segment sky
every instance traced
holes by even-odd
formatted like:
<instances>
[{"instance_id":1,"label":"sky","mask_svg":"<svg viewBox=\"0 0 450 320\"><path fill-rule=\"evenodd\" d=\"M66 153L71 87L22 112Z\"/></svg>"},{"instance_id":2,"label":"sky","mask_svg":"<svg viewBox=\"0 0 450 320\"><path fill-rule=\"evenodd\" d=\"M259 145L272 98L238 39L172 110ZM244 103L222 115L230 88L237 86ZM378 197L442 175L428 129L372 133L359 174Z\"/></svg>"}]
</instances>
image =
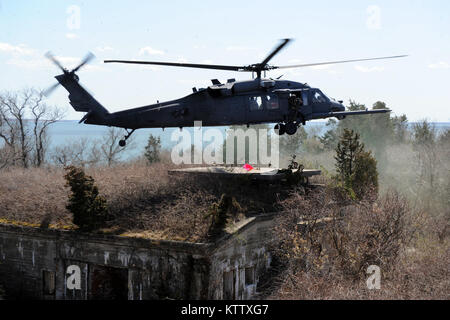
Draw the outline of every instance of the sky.
<instances>
[{"instance_id":1,"label":"sky","mask_svg":"<svg viewBox=\"0 0 450 320\"><path fill-rule=\"evenodd\" d=\"M111 112L177 98L190 94L193 87L207 87L215 77L223 82L230 78L245 80L252 76L248 73L139 65L104 64L103 59L119 59L245 65L261 62L270 51L285 37L295 40L270 61L271 66L408 54L407 58L285 70L275 70L266 75L273 78L283 75L283 79L304 82L347 104L351 99L370 108L376 101L384 101L395 115L406 114L410 121L428 120L438 122L450 122L450 1L437 1L400 0L392 1L330 1L233 1L135 1L99 0L93 1L67 0L0 0L0 91L15 91L30 87L44 89L52 85L59 70L43 56L50 50L66 68L73 68L89 52L93 52L97 58L79 72L80 82L103 105ZM66 113L65 119L79 119L84 115L74 111L69 105L66 91L61 87L47 100L48 104L61 107Z\"/></svg>"}]
</instances>

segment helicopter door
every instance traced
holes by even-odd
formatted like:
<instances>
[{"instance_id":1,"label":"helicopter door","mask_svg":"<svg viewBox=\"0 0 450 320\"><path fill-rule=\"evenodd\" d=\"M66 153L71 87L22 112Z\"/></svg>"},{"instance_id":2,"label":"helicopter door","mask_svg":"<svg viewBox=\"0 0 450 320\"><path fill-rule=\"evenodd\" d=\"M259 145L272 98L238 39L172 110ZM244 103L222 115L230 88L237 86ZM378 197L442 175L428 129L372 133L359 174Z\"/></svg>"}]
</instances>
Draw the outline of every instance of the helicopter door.
<instances>
[{"instance_id":1,"label":"helicopter door","mask_svg":"<svg viewBox=\"0 0 450 320\"><path fill-rule=\"evenodd\" d=\"M246 110L247 110L246 122L249 123L256 123L262 120L261 117L264 113L264 107L263 98L260 96L248 96L247 99L247 106Z\"/></svg>"},{"instance_id":2,"label":"helicopter door","mask_svg":"<svg viewBox=\"0 0 450 320\"><path fill-rule=\"evenodd\" d=\"M305 120L310 119L312 112L311 96L311 92L308 88L308 90L302 90L301 93L302 105L300 109L300 113L304 121Z\"/></svg>"}]
</instances>

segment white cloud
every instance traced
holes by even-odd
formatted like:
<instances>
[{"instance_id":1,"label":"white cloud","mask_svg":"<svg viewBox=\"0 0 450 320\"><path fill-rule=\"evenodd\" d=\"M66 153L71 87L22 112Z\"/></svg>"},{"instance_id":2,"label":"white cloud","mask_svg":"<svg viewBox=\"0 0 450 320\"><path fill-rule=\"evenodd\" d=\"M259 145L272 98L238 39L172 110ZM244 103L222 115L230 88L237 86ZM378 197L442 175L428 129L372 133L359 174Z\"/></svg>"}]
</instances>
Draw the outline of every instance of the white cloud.
<instances>
[{"instance_id":1,"label":"white cloud","mask_svg":"<svg viewBox=\"0 0 450 320\"><path fill-rule=\"evenodd\" d=\"M428 64L430 65L428 67L432 69L448 69L450 68L450 64L449 64L446 62L441 61L437 63Z\"/></svg>"},{"instance_id":2,"label":"white cloud","mask_svg":"<svg viewBox=\"0 0 450 320\"><path fill-rule=\"evenodd\" d=\"M148 46L144 47L139 50L139 55L164 55L164 51L155 49Z\"/></svg>"},{"instance_id":3,"label":"white cloud","mask_svg":"<svg viewBox=\"0 0 450 320\"><path fill-rule=\"evenodd\" d=\"M31 69L46 67L50 67L50 62L47 60L42 58L40 59L32 59L15 58L8 60L6 63L9 65L11 65L22 68Z\"/></svg>"},{"instance_id":4,"label":"white cloud","mask_svg":"<svg viewBox=\"0 0 450 320\"><path fill-rule=\"evenodd\" d=\"M67 39L74 39L78 38L78 35L73 33L68 33L65 35Z\"/></svg>"},{"instance_id":5,"label":"white cloud","mask_svg":"<svg viewBox=\"0 0 450 320\"><path fill-rule=\"evenodd\" d=\"M365 67L360 65L356 65L354 68L358 71L366 73L375 72L380 72L384 71L384 67Z\"/></svg>"},{"instance_id":6,"label":"white cloud","mask_svg":"<svg viewBox=\"0 0 450 320\"><path fill-rule=\"evenodd\" d=\"M31 49L26 46L22 44L20 44L17 46L12 45L8 43L4 43L0 42L0 52L4 52L21 55L30 55L34 53L36 51L32 49Z\"/></svg>"}]
</instances>

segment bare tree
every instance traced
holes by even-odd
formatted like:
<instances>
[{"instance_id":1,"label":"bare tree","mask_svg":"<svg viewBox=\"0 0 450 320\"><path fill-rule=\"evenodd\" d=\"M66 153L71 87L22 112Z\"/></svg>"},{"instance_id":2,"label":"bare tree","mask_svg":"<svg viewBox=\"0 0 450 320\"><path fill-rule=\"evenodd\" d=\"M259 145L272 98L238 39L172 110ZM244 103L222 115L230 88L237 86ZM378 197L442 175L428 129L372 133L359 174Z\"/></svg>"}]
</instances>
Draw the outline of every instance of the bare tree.
<instances>
[{"instance_id":1,"label":"bare tree","mask_svg":"<svg viewBox=\"0 0 450 320\"><path fill-rule=\"evenodd\" d=\"M111 166L119 161L119 158L122 152L126 150L129 150L135 147L134 143L133 138L129 138L125 147L119 147L119 140L121 140L123 136L123 133L121 129L114 127L110 127L105 135L95 143L98 145L92 151L92 155L105 161L108 166Z\"/></svg>"},{"instance_id":2,"label":"bare tree","mask_svg":"<svg viewBox=\"0 0 450 320\"><path fill-rule=\"evenodd\" d=\"M20 161L23 167L28 167L28 157L30 152L30 148L27 129L25 125L25 116L26 110L31 98L31 94L28 90L24 90L22 94L12 93L8 92L0 95L0 117L1 119L0 136L9 147L13 150L15 155L12 163L16 164L16 161Z\"/></svg>"},{"instance_id":3,"label":"bare tree","mask_svg":"<svg viewBox=\"0 0 450 320\"><path fill-rule=\"evenodd\" d=\"M37 166L41 166L45 159L45 153L48 145L47 132L49 125L61 119L63 115L60 109L54 107L50 107L43 102L43 97L42 93L34 89L25 89L20 92L7 92L0 94L0 137L4 143L3 149L8 152L8 159L2 159L2 165L6 167L6 164L19 165L26 168L31 164Z\"/></svg>"},{"instance_id":4,"label":"bare tree","mask_svg":"<svg viewBox=\"0 0 450 320\"><path fill-rule=\"evenodd\" d=\"M82 139L68 143L62 146L56 146L51 154L51 160L54 164L59 165L65 167L70 165L83 167L89 164L93 164L92 158L89 152L92 148L91 142L86 138L82 138Z\"/></svg>"},{"instance_id":5,"label":"bare tree","mask_svg":"<svg viewBox=\"0 0 450 320\"><path fill-rule=\"evenodd\" d=\"M63 118L63 113L60 109L56 108L50 108L49 106L42 102L42 92L40 92L38 96L34 99L33 104L31 107L31 111L33 115L33 135L35 152L34 161L34 165L38 167L41 166L45 159L45 155L47 150L48 145L48 141L47 130L50 125Z\"/></svg>"}]
</instances>

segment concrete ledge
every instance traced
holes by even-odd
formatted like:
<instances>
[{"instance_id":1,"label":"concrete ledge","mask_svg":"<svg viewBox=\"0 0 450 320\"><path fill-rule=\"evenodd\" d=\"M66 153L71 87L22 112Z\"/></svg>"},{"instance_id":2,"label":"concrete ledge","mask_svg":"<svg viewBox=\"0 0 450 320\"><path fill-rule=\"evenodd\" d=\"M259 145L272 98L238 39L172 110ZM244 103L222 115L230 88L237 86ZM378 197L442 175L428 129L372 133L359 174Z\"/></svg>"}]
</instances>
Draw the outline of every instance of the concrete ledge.
<instances>
[{"instance_id":1,"label":"concrete ledge","mask_svg":"<svg viewBox=\"0 0 450 320\"><path fill-rule=\"evenodd\" d=\"M258 168L248 171L241 167L199 167L195 168L176 169L168 171L169 175L178 175L182 174L199 175L210 175L214 176L227 178L242 177L249 177L254 180L273 181L278 181L286 178L286 174L283 169L277 168ZM314 176L321 174L321 170L307 169L302 170L302 177L308 178ZM293 173L295 173L299 170L294 168Z\"/></svg>"}]
</instances>

